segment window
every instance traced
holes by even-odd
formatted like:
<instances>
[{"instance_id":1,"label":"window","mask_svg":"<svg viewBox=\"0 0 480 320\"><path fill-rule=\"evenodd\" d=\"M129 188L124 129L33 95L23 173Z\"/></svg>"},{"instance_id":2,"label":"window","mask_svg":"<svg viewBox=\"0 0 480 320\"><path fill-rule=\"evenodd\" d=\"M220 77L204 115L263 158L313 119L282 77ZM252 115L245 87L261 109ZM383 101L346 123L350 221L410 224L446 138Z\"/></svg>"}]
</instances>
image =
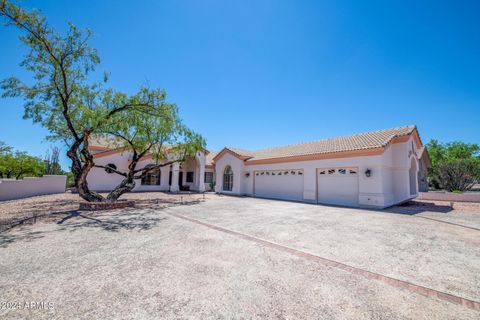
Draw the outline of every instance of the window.
<instances>
[{"instance_id":1,"label":"window","mask_svg":"<svg viewBox=\"0 0 480 320\"><path fill-rule=\"evenodd\" d=\"M335 169L329 169L328 172L328 174L334 174L335 173Z\"/></svg>"},{"instance_id":2,"label":"window","mask_svg":"<svg viewBox=\"0 0 480 320\"><path fill-rule=\"evenodd\" d=\"M113 174L111 173L115 172L110 169L116 170L117 168L115 164L111 163L110 163L106 165L107 169L106 167L105 170L108 174Z\"/></svg>"},{"instance_id":3,"label":"window","mask_svg":"<svg viewBox=\"0 0 480 320\"><path fill-rule=\"evenodd\" d=\"M325 170L322 170L322 172L321 170L319 174L324 175L325 174Z\"/></svg>"},{"instance_id":4,"label":"window","mask_svg":"<svg viewBox=\"0 0 480 320\"><path fill-rule=\"evenodd\" d=\"M356 174L357 173L356 170L351 170L350 168L349 173L352 174Z\"/></svg>"},{"instance_id":5,"label":"window","mask_svg":"<svg viewBox=\"0 0 480 320\"><path fill-rule=\"evenodd\" d=\"M204 182L207 183L213 183L213 172L205 172Z\"/></svg>"},{"instance_id":6,"label":"window","mask_svg":"<svg viewBox=\"0 0 480 320\"><path fill-rule=\"evenodd\" d=\"M233 187L233 172L230 166L227 166L224 171L223 178L223 190L226 191L232 191ZM262 173L263 175L263 172Z\"/></svg>"},{"instance_id":7,"label":"window","mask_svg":"<svg viewBox=\"0 0 480 320\"><path fill-rule=\"evenodd\" d=\"M160 169L158 168L157 168L149 170L142 178L141 181L141 185L160 185L160 176L161 178ZM155 165L148 165L144 168L147 169L152 167Z\"/></svg>"},{"instance_id":8,"label":"window","mask_svg":"<svg viewBox=\"0 0 480 320\"><path fill-rule=\"evenodd\" d=\"M189 183L193 183L194 179L194 172L187 172L186 178L186 182Z\"/></svg>"},{"instance_id":9,"label":"window","mask_svg":"<svg viewBox=\"0 0 480 320\"><path fill-rule=\"evenodd\" d=\"M338 169L338 173L342 174L346 174L346 169Z\"/></svg>"}]
</instances>

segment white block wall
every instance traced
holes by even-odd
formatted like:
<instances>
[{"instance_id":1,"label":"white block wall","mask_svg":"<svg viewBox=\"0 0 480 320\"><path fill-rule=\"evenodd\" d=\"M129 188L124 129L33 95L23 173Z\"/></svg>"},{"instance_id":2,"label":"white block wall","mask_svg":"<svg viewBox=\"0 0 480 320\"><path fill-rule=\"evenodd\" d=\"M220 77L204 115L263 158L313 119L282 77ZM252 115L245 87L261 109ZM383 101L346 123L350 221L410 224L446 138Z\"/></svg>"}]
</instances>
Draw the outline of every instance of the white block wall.
<instances>
[{"instance_id":1,"label":"white block wall","mask_svg":"<svg viewBox=\"0 0 480 320\"><path fill-rule=\"evenodd\" d=\"M0 180L0 201L17 199L41 195L64 193L66 189L67 176L58 175L46 175L40 178L30 177L26 177L22 180L4 179Z\"/></svg>"}]
</instances>

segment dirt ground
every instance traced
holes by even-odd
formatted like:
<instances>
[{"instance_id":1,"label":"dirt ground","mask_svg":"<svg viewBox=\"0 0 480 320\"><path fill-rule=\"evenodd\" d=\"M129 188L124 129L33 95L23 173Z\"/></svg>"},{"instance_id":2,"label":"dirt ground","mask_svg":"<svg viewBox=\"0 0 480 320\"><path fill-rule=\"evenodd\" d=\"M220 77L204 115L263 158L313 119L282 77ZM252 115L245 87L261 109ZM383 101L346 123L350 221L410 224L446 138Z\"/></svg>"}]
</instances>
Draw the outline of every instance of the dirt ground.
<instances>
[{"instance_id":1,"label":"dirt ground","mask_svg":"<svg viewBox=\"0 0 480 320\"><path fill-rule=\"evenodd\" d=\"M0 234L0 319L69 319L324 319L479 319L480 311L414 293L267 247L230 234L172 216L179 215L266 240L356 267L476 301L480 301L480 234L476 227L480 220L480 210L469 208L463 210L447 208L442 204L428 205L420 204L375 211L303 204L291 202L209 195L204 200L202 195L131 194L135 197L147 197L137 208L99 212L78 212L72 195L38 197L9 203L10 209L0 206L3 215L24 210L40 210L39 206L59 214L35 224L16 227ZM24 302L44 302L47 307L25 308ZM18 302L18 309L2 307L2 302Z\"/></svg>"},{"instance_id":2,"label":"dirt ground","mask_svg":"<svg viewBox=\"0 0 480 320\"><path fill-rule=\"evenodd\" d=\"M14 222L21 221L25 223L29 223L34 222L32 218L41 217L43 220L45 215L53 215L54 220L58 216L73 210L77 210L82 199L77 194L67 193L57 194L31 197L23 199L4 201L0 201L0 231L2 231ZM215 195L211 193L199 194L187 192L179 194L174 194L163 192L146 192L142 193L131 193L123 195L121 199L128 200L135 200L136 208L148 208L162 206L174 202L193 202L206 199L214 199Z\"/></svg>"}]
</instances>

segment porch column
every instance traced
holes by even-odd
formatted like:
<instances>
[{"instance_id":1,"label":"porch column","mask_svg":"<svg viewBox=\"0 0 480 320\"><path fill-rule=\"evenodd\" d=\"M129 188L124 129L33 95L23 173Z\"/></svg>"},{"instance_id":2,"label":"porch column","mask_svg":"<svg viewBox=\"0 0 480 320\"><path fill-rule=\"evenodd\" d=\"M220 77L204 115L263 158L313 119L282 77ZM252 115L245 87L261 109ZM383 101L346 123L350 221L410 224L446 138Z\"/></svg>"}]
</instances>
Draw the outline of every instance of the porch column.
<instances>
[{"instance_id":1,"label":"porch column","mask_svg":"<svg viewBox=\"0 0 480 320\"><path fill-rule=\"evenodd\" d=\"M205 177L205 166L203 165L199 165L199 182L198 191L201 192L205 192L205 185L204 181Z\"/></svg>"},{"instance_id":2,"label":"porch column","mask_svg":"<svg viewBox=\"0 0 480 320\"><path fill-rule=\"evenodd\" d=\"M179 186L178 182L179 176L179 164L180 163L176 162L172 164L172 181L170 187L170 192L178 192L179 190Z\"/></svg>"},{"instance_id":3,"label":"porch column","mask_svg":"<svg viewBox=\"0 0 480 320\"><path fill-rule=\"evenodd\" d=\"M199 173L198 184L198 192L205 192L205 185L204 181L205 171L206 158L204 153L198 152L197 151L196 160L198 164Z\"/></svg>"}]
</instances>

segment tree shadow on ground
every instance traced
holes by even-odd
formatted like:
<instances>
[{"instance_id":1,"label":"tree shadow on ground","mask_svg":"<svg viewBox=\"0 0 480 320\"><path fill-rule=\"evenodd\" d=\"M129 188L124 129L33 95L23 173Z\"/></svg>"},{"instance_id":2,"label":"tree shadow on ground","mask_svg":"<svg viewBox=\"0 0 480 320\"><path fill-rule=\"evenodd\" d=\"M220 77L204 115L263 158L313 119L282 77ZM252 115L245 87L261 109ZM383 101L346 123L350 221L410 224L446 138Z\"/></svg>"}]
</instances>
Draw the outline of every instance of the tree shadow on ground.
<instances>
[{"instance_id":1,"label":"tree shadow on ground","mask_svg":"<svg viewBox=\"0 0 480 320\"><path fill-rule=\"evenodd\" d=\"M111 212L97 216L94 212L74 210L66 213L57 213L63 217L55 223L59 225L64 225L70 228L75 228L75 229L87 227L93 227L100 228L107 231L134 230L142 231L144 230L148 230L158 225L159 222L166 219L165 217L161 217L152 213L141 213L117 211Z\"/></svg>"},{"instance_id":2,"label":"tree shadow on ground","mask_svg":"<svg viewBox=\"0 0 480 320\"><path fill-rule=\"evenodd\" d=\"M397 214L410 215L414 215L419 214L425 212L448 213L454 210L452 205L441 205L432 203L415 201L409 201L403 204L384 209L383 211Z\"/></svg>"},{"instance_id":3,"label":"tree shadow on ground","mask_svg":"<svg viewBox=\"0 0 480 320\"><path fill-rule=\"evenodd\" d=\"M148 206L144 205L140 207L111 210L97 211L92 211L74 210L54 212L47 214L31 216L27 216L13 222L6 228L0 231L0 247L5 247L16 241L30 241L44 237L45 233L60 231L69 231L73 232L82 228L97 228L111 232L118 232L123 230L132 231L145 231L153 228L157 226L164 220L168 219L162 212L162 210L170 207L183 206L190 206L198 204L203 201L191 201L187 202L172 202L152 203ZM32 227L25 227L29 224L34 224L39 221L46 223L54 223L61 228L50 229L43 231L34 231Z\"/></svg>"},{"instance_id":4,"label":"tree shadow on ground","mask_svg":"<svg viewBox=\"0 0 480 320\"><path fill-rule=\"evenodd\" d=\"M27 241L27 242L42 238L43 238L43 233L45 232L35 231L31 231L29 232L24 232L12 234L13 233L4 232L0 233L0 248L5 248L12 243L16 241Z\"/></svg>"}]
</instances>

